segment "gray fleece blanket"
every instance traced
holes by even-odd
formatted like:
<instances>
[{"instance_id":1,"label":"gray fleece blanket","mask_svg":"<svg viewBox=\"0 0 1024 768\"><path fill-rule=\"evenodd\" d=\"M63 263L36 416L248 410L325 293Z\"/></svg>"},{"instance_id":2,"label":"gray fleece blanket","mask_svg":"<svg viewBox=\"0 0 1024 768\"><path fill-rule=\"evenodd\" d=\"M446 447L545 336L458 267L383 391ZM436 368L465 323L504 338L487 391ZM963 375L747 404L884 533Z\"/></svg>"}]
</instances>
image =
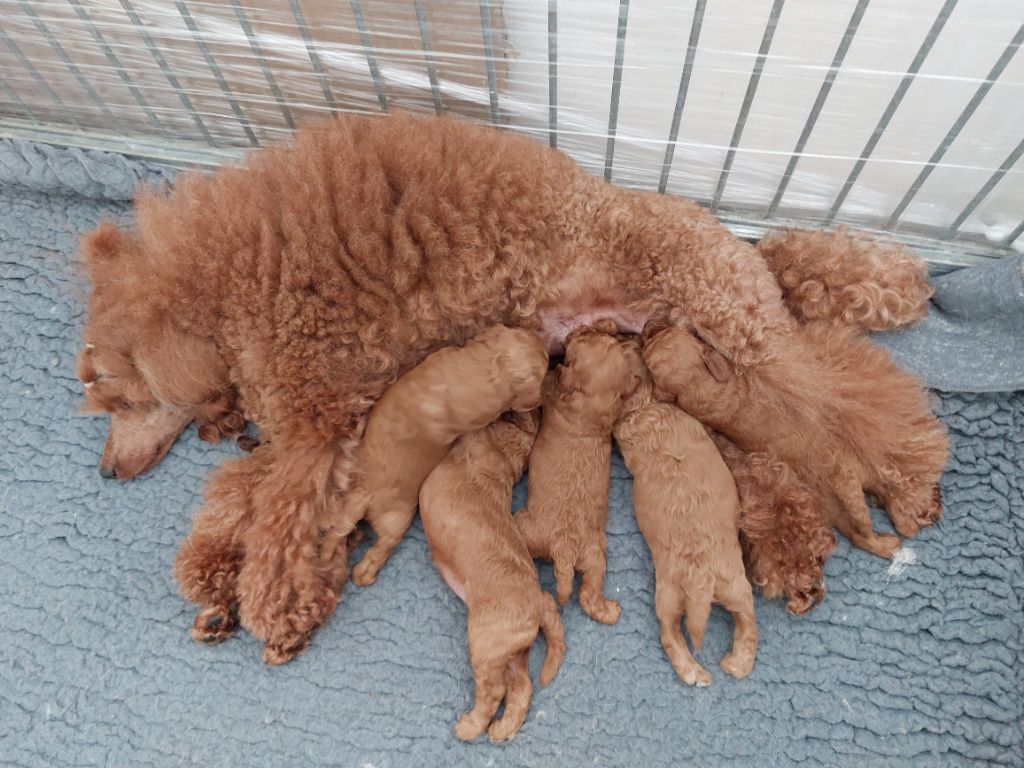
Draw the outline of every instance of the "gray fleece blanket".
<instances>
[{"instance_id":1,"label":"gray fleece blanket","mask_svg":"<svg viewBox=\"0 0 1024 768\"><path fill-rule=\"evenodd\" d=\"M371 589L348 588L341 606L304 656L280 669L262 666L257 642L243 635L212 649L188 638L194 610L176 593L171 571L175 548L187 530L207 472L237 449L207 446L189 430L154 473L126 484L103 481L95 471L106 421L77 415L80 388L73 375L86 287L72 265L76 235L106 215L129 220L123 198L148 170L121 158L0 144L0 247L0 764L15 766L377 766L719 766L881 766L1024 765L1024 667L1021 660L1024 581L1024 394L941 394L936 404L952 436L953 454L943 485L948 510L940 524L911 541L896 567L841 544L827 566L829 596L809 617L791 618L778 603L758 601L761 645L754 673L744 681L731 680L715 666L728 645L731 624L716 608L700 658L716 676L711 688L695 690L679 684L659 645L649 556L631 514L629 474L616 458L611 501L608 589L624 607L620 624L608 628L586 620L575 601L562 612L569 646L563 667L549 688L537 690L528 721L511 744L459 744L451 733L455 718L472 700L472 680L466 654L464 608L435 573L418 523ZM544 650L540 643L530 658L535 676Z\"/></svg>"}]
</instances>

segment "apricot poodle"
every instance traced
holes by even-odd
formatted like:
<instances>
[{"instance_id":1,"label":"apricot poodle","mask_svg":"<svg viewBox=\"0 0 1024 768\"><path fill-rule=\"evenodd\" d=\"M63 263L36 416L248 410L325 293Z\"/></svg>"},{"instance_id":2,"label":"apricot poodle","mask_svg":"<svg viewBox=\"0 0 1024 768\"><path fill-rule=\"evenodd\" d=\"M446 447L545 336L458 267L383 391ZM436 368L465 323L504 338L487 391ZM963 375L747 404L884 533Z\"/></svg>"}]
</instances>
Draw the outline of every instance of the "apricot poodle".
<instances>
[{"instance_id":1,"label":"apricot poodle","mask_svg":"<svg viewBox=\"0 0 1024 768\"><path fill-rule=\"evenodd\" d=\"M566 605L572 592L575 573L580 572L579 602L585 613L596 621L613 625L620 616L620 605L604 595L612 429L626 395L637 385L615 337L586 327L574 330L565 341L565 360L545 381L540 432L529 458L527 507L516 513L515 521L523 535L531 556L553 562L558 604Z\"/></svg>"},{"instance_id":2,"label":"apricot poodle","mask_svg":"<svg viewBox=\"0 0 1024 768\"><path fill-rule=\"evenodd\" d=\"M90 407L110 414L110 430L100 467L104 476L127 479L154 467L189 421L214 422L238 410L256 423L269 443L264 455L240 460L230 477L215 475L208 498L223 499L219 485L249 488L244 530L221 529L225 541L177 572L184 594L204 596L202 610L222 605L202 588L212 574L232 573L241 625L265 642L265 659L288 660L332 611L337 601L336 573L322 567L322 534L334 497L347 491L355 453L371 406L397 377L440 347L460 344L497 322L537 332L556 351L571 328L602 316L635 333L654 317L696 329L706 341L740 368L755 368L768 358L784 365L791 353L788 339L797 325L765 260L754 247L732 236L710 213L688 200L614 187L584 173L569 157L525 137L453 120L395 114L379 118L344 116L302 129L289 145L252 154L242 166L182 175L172 190L146 190L137 198L135 232L104 224L82 240L92 285L80 372ZM873 401L867 405L880 419L887 405ZM196 520L204 525L211 515L202 510Z\"/></svg>"},{"instance_id":3,"label":"apricot poodle","mask_svg":"<svg viewBox=\"0 0 1024 768\"><path fill-rule=\"evenodd\" d=\"M553 598L541 590L536 569L522 537L511 517L512 486L521 477L540 422L537 413L511 413L483 429L463 435L428 477L420 492L420 513L433 560L448 585L466 604L468 612L468 643L477 696L474 707L460 718L454 730L462 741L477 738L486 728L492 741L511 739L525 721L532 696L532 684L527 666L528 654L539 631L543 631L548 649L539 677L540 685L547 685L558 671L565 650L564 631ZM503 716L488 726L502 700L506 700Z\"/></svg>"},{"instance_id":4,"label":"apricot poodle","mask_svg":"<svg viewBox=\"0 0 1024 768\"><path fill-rule=\"evenodd\" d=\"M868 491L882 501L898 533L909 537L941 516L941 502L938 483L948 455L948 442L940 423L929 411L925 390L915 378L900 370L885 352L849 328L828 323L808 323L790 340L792 354L785 360L767 360L755 368L740 369L687 331L652 324L645 332L644 358L658 387L673 397L680 406L749 451L763 451L785 462L806 483L815 501L821 505L825 519L859 548L889 558L901 544L898 537L874 532L863 492Z\"/></svg>"},{"instance_id":5,"label":"apricot poodle","mask_svg":"<svg viewBox=\"0 0 1024 768\"><path fill-rule=\"evenodd\" d=\"M740 503L735 481L704 426L675 405L655 400L651 378L643 361L639 340L634 337L620 342L639 384L625 403L614 428L615 439L633 479L632 494L636 520L650 550L655 570L655 609L660 624L662 645L679 678L688 685L710 685L711 675L692 657L679 626L683 616L695 651L701 647L713 601L722 604L731 614L735 622L732 649L721 661L722 670L739 679L750 674L756 657L757 631L752 590L746 575L738 534Z\"/></svg>"},{"instance_id":6,"label":"apricot poodle","mask_svg":"<svg viewBox=\"0 0 1024 768\"><path fill-rule=\"evenodd\" d=\"M343 501L337 534L345 538L364 518L376 533L376 541L352 570L352 580L360 586L371 585L414 519L420 486L459 435L483 428L507 410L528 411L540 406L541 385L548 367L548 353L536 335L524 330L496 326L479 333L463 347L449 347L433 353L394 383L371 410L364 437L357 456L353 487Z\"/></svg>"}]
</instances>

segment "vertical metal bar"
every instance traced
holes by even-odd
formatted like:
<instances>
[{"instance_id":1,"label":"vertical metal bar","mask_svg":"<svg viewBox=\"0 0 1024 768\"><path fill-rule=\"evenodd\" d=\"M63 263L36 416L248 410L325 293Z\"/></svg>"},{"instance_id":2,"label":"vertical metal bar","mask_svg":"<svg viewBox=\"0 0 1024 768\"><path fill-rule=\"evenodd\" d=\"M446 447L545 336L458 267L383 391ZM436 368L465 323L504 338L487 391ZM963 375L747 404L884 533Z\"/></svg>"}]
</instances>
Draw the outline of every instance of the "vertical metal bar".
<instances>
[{"instance_id":1,"label":"vertical metal bar","mask_svg":"<svg viewBox=\"0 0 1024 768\"><path fill-rule=\"evenodd\" d=\"M435 58L430 39L428 23L423 5L421 0L414 0L414 3L427 70L431 88L433 102L436 114L440 115L444 111Z\"/></svg>"},{"instance_id":2,"label":"vertical metal bar","mask_svg":"<svg viewBox=\"0 0 1024 768\"><path fill-rule=\"evenodd\" d=\"M216 143L188 96L147 31L140 17L131 4L130 0L119 0L121 6L145 43L149 51L195 124L197 129L210 147L217 147Z\"/></svg>"},{"instance_id":3,"label":"vertical metal bar","mask_svg":"<svg viewBox=\"0 0 1024 768\"><path fill-rule=\"evenodd\" d=\"M692 73L707 0L696 0L684 64L681 76L669 135L658 188L659 193L665 193L674 157L675 148Z\"/></svg>"},{"instance_id":4,"label":"vertical metal bar","mask_svg":"<svg viewBox=\"0 0 1024 768\"><path fill-rule=\"evenodd\" d=\"M68 123L77 128L82 128L74 116L60 97L50 86L9 35L4 26L0 23L0 38L15 55L21 64L63 114Z\"/></svg>"},{"instance_id":5,"label":"vertical metal bar","mask_svg":"<svg viewBox=\"0 0 1024 768\"><path fill-rule=\"evenodd\" d=\"M143 111L150 122L161 134L166 135L166 131L160 122L157 116L116 55L93 22L79 0L68 0L76 14L99 47L101 51L130 93L137 104Z\"/></svg>"},{"instance_id":6,"label":"vertical metal bar","mask_svg":"<svg viewBox=\"0 0 1024 768\"><path fill-rule=\"evenodd\" d=\"M557 148L558 100L557 67L557 0L548 0L548 59L549 137L549 145L553 148Z\"/></svg>"},{"instance_id":7,"label":"vertical metal bar","mask_svg":"<svg viewBox=\"0 0 1024 768\"><path fill-rule=\"evenodd\" d=\"M612 175L617 126L621 87L622 69L624 60L624 49L627 30L629 4L629 0L620 0L617 29L615 58L612 76L612 81L604 172L605 181L611 181Z\"/></svg>"},{"instance_id":8,"label":"vertical metal bar","mask_svg":"<svg viewBox=\"0 0 1024 768\"><path fill-rule=\"evenodd\" d=\"M11 102L19 109L30 119L36 122L42 122L23 101L20 97L2 77L0 77L0 90L6 93Z\"/></svg>"},{"instance_id":9,"label":"vertical metal bar","mask_svg":"<svg viewBox=\"0 0 1024 768\"><path fill-rule=\"evenodd\" d=\"M248 40L251 49L257 62L289 128L294 130L296 126L290 110L281 90L278 86L257 38L247 18L245 11L238 0L230 0L240 25Z\"/></svg>"},{"instance_id":10,"label":"vertical metal bar","mask_svg":"<svg viewBox=\"0 0 1024 768\"><path fill-rule=\"evenodd\" d=\"M877 145L934 44L950 15L956 6L957 0L946 0L943 6L925 37L908 69L845 182L822 223L826 226L831 224Z\"/></svg>"},{"instance_id":11,"label":"vertical metal bar","mask_svg":"<svg viewBox=\"0 0 1024 768\"><path fill-rule=\"evenodd\" d=\"M884 227L887 231L894 227L908 206L984 99L994 83L998 80L1002 73L1024 41L1024 24L1022 24L984 80L929 159L903 197L892 212Z\"/></svg>"},{"instance_id":12,"label":"vertical metal bar","mask_svg":"<svg viewBox=\"0 0 1024 768\"><path fill-rule=\"evenodd\" d=\"M54 51L75 78L90 100L94 103L111 126L115 124L116 120L109 108L90 83L84 76L79 68L71 59L62 45L52 34L49 29L36 12L28 0L19 0L22 10L29 17L40 34Z\"/></svg>"},{"instance_id":13,"label":"vertical metal bar","mask_svg":"<svg viewBox=\"0 0 1024 768\"><path fill-rule=\"evenodd\" d=\"M191 14L183 0L175 0L175 5L191 34L210 71L229 104L243 130L252 146L259 146L259 142L248 120L223 76L220 69L208 48Z\"/></svg>"},{"instance_id":14,"label":"vertical metal bar","mask_svg":"<svg viewBox=\"0 0 1024 768\"><path fill-rule=\"evenodd\" d=\"M374 55L372 42L362 12L359 0L350 0L351 7L353 12L358 32L381 109L384 113L388 111L388 102L382 78Z\"/></svg>"},{"instance_id":15,"label":"vertical metal bar","mask_svg":"<svg viewBox=\"0 0 1024 768\"><path fill-rule=\"evenodd\" d=\"M785 193L797 165L826 101L868 5L870 0L860 0L855 8L813 105L781 178L779 185L765 215L769 218L774 215Z\"/></svg>"},{"instance_id":16,"label":"vertical metal bar","mask_svg":"<svg viewBox=\"0 0 1024 768\"><path fill-rule=\"evenodd\" d=\"M955 219L945 233L946 238L953 236L964 222L1020 158L1024 153L1024 140L1022 140L1010 154L1005 158L1003 162Z\"/></svg>"},{"instance_id":17,"label":"vertical metal bar","mask_svg":"<svg viewBox=\"0 0 1024 768\"><path fill-rule=\"evenodd\" d=\"M1024 232L1024 220L1005 238L1004 245L1010 247Z\"/></svg>"},{"instance_id":18,"label":"vertical metal bar","mask_svg":"<svg viewBox=\"0 0 1024 768\"><path fill-rule=\"evenodd\" d=\"M744 98L714 195L711 205L713 213L718 210L744 129L770 47L783 5L784 0L775 0L772 6Z\"/></svg>"},{"instance_id":19,"label":"vertical metal bar","mask_svg":"<svg viewBox=\"0 0 1024 768\"><path fill-rule=\"evenodd\" d=\"M492 124L498 125L499 120L499 110L494 59L489 0L479 0L485 60L489 92L491 118Z\"/></svg>"},{"instance_id":20,"label":"vertical metal bar","mask_svg":"<svg viewBox=\"0 0 1024 768\"><path fill-rule=\"evenodd\" d=\"M309 29L300 6L298 0L288 0L292 13L304 42L306 49L315 73L321 85L322 91L327 105L332 114L337 114L338 110L329 82L328 77Z\"/></svg>"}]
</instances>

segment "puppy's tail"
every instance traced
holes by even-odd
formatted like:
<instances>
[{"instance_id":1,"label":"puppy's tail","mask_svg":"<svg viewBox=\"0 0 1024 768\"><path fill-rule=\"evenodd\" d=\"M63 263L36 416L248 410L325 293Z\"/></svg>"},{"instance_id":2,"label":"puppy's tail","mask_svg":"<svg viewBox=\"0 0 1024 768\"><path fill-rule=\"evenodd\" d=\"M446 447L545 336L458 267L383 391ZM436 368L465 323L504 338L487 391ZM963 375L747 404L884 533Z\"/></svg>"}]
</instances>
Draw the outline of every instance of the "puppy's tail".
<instances>
[{"instance_id":1,"label":"puppy's tail","mask_svg":"<svg viewBox=\"0 0 1024 768\"><path fill-rule=\"evenodd\" d=\"M565 650L565 643L564 630L559 615L557 606L550 594L543 592L543 609L540 619L540 624L547 646L546 656L540 672L539 681L541 686L545 686L553 679L561 664Z\"/></svg>"},{"instance_id":2,"label":"puppy's tail","mask_svg":"<svg viewBox=\"0 0 1024 768\"><path fill-rule=\"evenodd\" d=\"M694 651L699 651L701 647L711 609L711 595L701 592L694 594L687 593L685 607L685 623Z\"/></svg>"}]
</instances>

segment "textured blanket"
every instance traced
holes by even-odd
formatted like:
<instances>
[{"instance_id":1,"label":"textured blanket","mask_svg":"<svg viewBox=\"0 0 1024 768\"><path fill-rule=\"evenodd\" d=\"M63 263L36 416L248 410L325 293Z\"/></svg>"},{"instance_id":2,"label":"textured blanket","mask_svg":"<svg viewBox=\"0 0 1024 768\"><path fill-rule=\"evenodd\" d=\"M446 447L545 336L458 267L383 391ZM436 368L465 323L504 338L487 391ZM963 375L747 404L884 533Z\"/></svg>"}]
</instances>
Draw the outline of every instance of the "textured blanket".
<instances>
[{"instance_id":1,"label":"textured blanket","mask_svg":"<svg viewBox=\"0 0 1024 768\"><path fill-rule=\"evenodd\" d=\"M126 484L102 480L96 471L106 420L77 415L80 388L73 374L86 286L72 264L76 235L104 216L127 217L127 205L109 200L140 176L138 167L122 160L98 162L105 179L91 182L90 156L47 150L45 172L79 181L0 185L0 764L16 766L377 766L719 766L881 766L1024 765L1024 667L1021 660L1024 581L1024 394L942 394L936 402L951 434L954 454L943 484L948 509L940 525L919 535L894 565L841 545L827 566L829 596L808 617L791 617L776 603L758 601L761 647L752 677L736 682L716 668L732 629L716 608L700 658L716 677L710 688L694 690L678 682L659 645L649 556L631 513L629 475L616 458L611 503L608 591L623 602L622 620L612 628L587 621L575 601L562 612L569 646L563 668L549 687L538 691L523 731L509 745L459 744L451 731L458 714L471 704L473 689L465 642L465 609L434 571L418 523L370 589L347 588L342 604L303 657L279 669L261 665L259 644L243 634L216 648L201 647L187 636L194 610L175 591L171 570L175 549L190 524L206 473L236 449L201 444L190 429L154 473ZM535 676L544 650L540 642L530 657Z\"/></svg>"}]
</instances>

